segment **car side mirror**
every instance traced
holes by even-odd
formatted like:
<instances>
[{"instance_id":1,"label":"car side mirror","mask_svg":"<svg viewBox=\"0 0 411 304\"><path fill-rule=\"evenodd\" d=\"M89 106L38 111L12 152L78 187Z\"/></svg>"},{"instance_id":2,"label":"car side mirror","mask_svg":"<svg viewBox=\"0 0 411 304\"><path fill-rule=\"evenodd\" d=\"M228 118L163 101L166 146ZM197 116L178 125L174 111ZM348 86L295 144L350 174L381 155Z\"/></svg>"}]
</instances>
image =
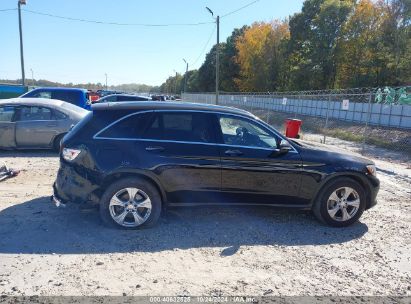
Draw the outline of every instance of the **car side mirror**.
<instances>
[{"instance_id":1,"label":"car side mirror","mask_svg":"<svg viewBox=\"0 0 411 304\"><path fill-rule=\"evenodd\" d=\"M283 139L284 140L281 140L279 147L279 151L281 154L285 154L289 152L289 151L293 149L292 148L291 144L288 141Z\"/></svg>"},{"instance_id":2,"label":"car side mirror","mask_svg":"<svg viewBox=\"0 0 411 304\"><path fill-rule=\"evenodd\" d=\"M293 149L291 145L288 141L284 140L281 140L281 141L277 148L273 149L272 153L271 153L270 157L277 157L286 154L291 150Z\"/></svg>"}]
</instances>

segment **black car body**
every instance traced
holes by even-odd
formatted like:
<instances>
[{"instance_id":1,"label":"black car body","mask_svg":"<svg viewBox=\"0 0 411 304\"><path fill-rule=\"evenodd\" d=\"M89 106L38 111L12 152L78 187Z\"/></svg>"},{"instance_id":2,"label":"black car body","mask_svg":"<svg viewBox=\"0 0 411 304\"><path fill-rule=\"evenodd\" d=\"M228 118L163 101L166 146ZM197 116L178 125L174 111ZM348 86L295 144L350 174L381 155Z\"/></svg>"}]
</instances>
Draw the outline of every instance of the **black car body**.
<instances>
[{"instance_id":1,"label":"black car body","mask_svg":"<svg viewBox=\"0 0 411 304\"><path fill-rule=\"evenodd\" d=\"M76 202L81 203L89 201L107 206L101 209L103 219L110 223L109 208L113 217L125 208L132 208L130 194L123 196L120 209L108 206L116 200L113 194L120 188L128 189L127 184L138 184L135 189L148 189L140 192L153 204L150 208L157 209L166 206L185 206L202 204L235 205L264 205L292 207L310 209L323 221L334 226L345 226L357 220L363 211L375 205L379 182L375 175L375 167L372 161L341 151L331 151L329 147L296 140L289 141L273 128L246 111L220 106L167 102L109 103L93 105L93 111L74 128L63 140L61 148L61 163L54 189L54 200L59 203ZM357 209L348 220L350 198ZM327 218L327 212L331 214L336 210L335 220ZM131 219L126 227L136 227L141 225L131 225ZM156 210L149 217L161 212Z\"/></svg>"}]
</instances>

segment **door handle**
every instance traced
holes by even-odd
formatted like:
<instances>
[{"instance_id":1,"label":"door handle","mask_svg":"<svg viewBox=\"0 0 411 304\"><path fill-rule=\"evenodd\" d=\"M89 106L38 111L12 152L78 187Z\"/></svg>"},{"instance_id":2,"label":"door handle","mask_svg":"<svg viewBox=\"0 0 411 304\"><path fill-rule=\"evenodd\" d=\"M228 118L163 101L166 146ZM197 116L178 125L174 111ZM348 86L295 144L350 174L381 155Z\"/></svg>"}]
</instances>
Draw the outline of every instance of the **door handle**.
<instances>
[{"instance_id":1,"label":"door handle","mask_svg":"<svg viewBox=\"0 0 411 304\"><path fill-rule=\"evenodd\" d=\"M46 125L48 127L55 127L58 125L55 123L51 123Z\"/></svg>"},{"instance_id":2,"label":"door handle","mask_svg":"<svg viewBox=\"0 0 411 304\"><path fill-rule=\"evenodd\" d=\"M158 146L149 146L144 149L147 151L151 151L149 152L156 151L161 152L165 150L164 147Z\"/></svg>"},{"instance_id":3,"label":"door handle","mask_svg":"<svg viewBox=\"0 0 411 304\"><path fill-rule=\"evenodd\" d=\"M225 154L229 156L240 156L244 154L241 151L237 150L227 150L226 152L225 150Z\"/></svg>"}]
</instances>

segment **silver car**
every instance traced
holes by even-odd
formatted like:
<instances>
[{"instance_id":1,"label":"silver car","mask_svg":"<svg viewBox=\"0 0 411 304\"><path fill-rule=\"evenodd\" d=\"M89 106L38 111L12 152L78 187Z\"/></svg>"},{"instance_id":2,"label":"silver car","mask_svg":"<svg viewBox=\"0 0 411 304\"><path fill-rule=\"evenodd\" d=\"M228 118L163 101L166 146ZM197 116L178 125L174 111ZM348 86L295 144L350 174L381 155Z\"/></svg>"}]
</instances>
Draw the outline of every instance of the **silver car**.
<instances>
[{"instance_id":1,"label":"silver car","mask_svg":"<svg viewBox=\"0 0 411 304\"><path fill-rule=\"evenodd\" d=\"M0 100L0 149L31 149L35 148L46 149L59 149L60 142L64 135L89 112L72 104L58 100L39 98L13 98L15 99Z\"/></svg>"}]
</instances>

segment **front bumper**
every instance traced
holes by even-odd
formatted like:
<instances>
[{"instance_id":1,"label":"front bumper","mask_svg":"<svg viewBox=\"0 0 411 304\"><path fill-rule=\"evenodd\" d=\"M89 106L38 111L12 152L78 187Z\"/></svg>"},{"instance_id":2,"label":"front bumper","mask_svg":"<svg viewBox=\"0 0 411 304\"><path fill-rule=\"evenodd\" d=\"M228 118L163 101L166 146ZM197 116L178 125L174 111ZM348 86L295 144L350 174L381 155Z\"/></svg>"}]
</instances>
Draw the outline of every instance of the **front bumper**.
<instances>
[{"instance_id":1,"label":"front bumper","mask_svg":"<svg viewBox=\"0 0 411 304\"><path fill-rule=\"evenodd\" d=\"M366 209L369 209L373 207L377 204L377 195L379 191L380 187L380 182L378 178L373 176L369 176L368 178L370 186L369 189L367 204Z\"/></svg>"}]
</instances>

